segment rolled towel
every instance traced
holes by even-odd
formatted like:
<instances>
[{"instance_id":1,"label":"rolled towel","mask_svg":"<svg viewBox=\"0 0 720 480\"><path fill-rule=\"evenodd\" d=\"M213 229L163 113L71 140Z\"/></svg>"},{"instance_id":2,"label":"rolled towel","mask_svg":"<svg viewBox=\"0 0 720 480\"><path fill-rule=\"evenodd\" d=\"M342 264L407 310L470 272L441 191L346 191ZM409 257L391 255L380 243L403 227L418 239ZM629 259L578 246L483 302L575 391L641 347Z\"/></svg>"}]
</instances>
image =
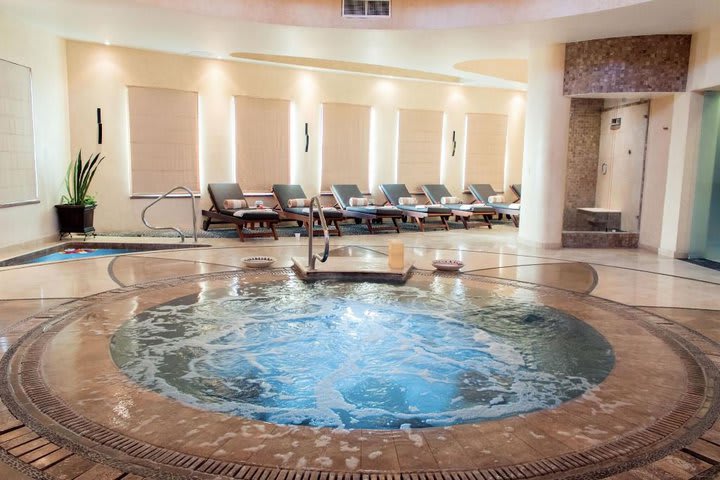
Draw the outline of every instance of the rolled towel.
<instances>
[{"instance_id":1,"label":"rolled towel","mask_svg":"<svg viewBox=\"0 0 720 480\"><path fill-rule=\"evenodd\" d=\"M413 205L417 205L417 201L418 200L413 197L399 197L398 201L399 205L409 205L407 206Z\"/></svg>"},{"instance_id":2,"label":"rolled towel","mask_svg":"<svg viewBox=\"0 0 720 480\"><path fill-rule=\"evenodd\" d=\"M444 205L447 204L461 204L462 202L460 198L453 196L450 196L446 197L441 197L441 201L440 203Z\"/></svg>"},{"instance_id":3,"label":"rolled towel","mask_svg":"<svg viewBox=\"0 0 720 480\"><path fill-rule=\"evenodd\" d=\"M288 207L291 208L301 208L306 207L310 205L310 200L297 198L298 199L290 199L288 202Z\"/></svg>"},{"instance_id":4,"label":"rolled towel","mask_svg":"<svg viewBox=\"0 0 720 480\"><path fill-rule=\"evenodd\" d=\"M223 209L244 209L248 207L247 201L244 199L227 199L223 201Z\"/></svg>"},{"instance_id":5,"label":"rolled towel","mask_svg":"<svg viewBox=\"0 0 720 480\"><path fill-rule=\"evenodd\" d=\"M323 212L335 212L338 210L334 207L323 207ZM309 208L303 208L302 210L302 214L303 213L309 214ZM318 210L314 209L314 212Z\"/></svg>"},{"instance_id":6,"label":"rolled towel","mask_svg":"<svg viewBox=\"0 0 720 480\"><path fill-rule=\"evenodd\" d=\"M251 209L243 209L233 212L233 216L240 218L241 218L247 213L252 213L257 212L257 210Z\"/></svg>"},{"instance_id":7,"label":"rolled towel","mask_svg":"<svg viewBox=\"0 0 720 480\"><path fill-rule=\"evenodd\" d=\"M351 197L349 200L349 205L352 206L367 206L369 205L369 201L367 198L361 197Z\"/></svg>"},{"instance_id":8,"label":"rolled towel","mask_svg":"<svg viewBox=\"0 0 720 480\"><path fill-rule=\"evenodd\" d=\"M505 203L505 199L504 195L494 195L488 197L488 203Z\"/></svg>"}]
</instances>

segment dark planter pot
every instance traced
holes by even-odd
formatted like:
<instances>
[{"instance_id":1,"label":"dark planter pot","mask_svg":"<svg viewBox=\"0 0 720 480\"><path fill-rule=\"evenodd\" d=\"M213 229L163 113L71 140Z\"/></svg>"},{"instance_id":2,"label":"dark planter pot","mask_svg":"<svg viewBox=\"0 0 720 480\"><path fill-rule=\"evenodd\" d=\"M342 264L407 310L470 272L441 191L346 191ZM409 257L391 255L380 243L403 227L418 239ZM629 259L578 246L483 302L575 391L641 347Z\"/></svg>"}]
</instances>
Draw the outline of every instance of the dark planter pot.
<instances>
[{"instance_id":1,"label":"dark planter pot","mask_svg":"<svg viewBox=\"0 0 720 480\"><path fill-rule=\"evenodd\" d=\"M76 233L81 233L85 235L94 234L95 230L93 225L94 221L94 212L96 205L89 206L83 205L55 205L59 222L60 238L67 234Z\"/></svg>"}]
</instances>

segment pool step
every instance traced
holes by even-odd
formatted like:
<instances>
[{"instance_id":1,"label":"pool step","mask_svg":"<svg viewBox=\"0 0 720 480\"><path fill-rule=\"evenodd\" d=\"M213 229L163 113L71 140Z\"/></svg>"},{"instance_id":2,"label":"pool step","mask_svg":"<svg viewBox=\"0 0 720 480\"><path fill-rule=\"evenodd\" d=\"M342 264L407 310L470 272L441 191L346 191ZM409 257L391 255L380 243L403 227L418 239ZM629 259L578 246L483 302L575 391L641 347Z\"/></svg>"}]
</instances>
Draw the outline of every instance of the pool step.
<instances>
[{"instance_id":1,"label":"pool step","mask_svg":"<svg viewBox=\"0 0 720 480\"><path fill-rule=\"evenodd\" d=\"M317 262L314 269L310 269L307 264L307 257L292 257L293 268L302 279L308 281L329 280L373 281L399 283L405 283L413 266L413 261L406 261L402 269L391 269L388 265L387 257L376 258L360 257L329 257L325 263Z\"/></svg>"}]
</instances>

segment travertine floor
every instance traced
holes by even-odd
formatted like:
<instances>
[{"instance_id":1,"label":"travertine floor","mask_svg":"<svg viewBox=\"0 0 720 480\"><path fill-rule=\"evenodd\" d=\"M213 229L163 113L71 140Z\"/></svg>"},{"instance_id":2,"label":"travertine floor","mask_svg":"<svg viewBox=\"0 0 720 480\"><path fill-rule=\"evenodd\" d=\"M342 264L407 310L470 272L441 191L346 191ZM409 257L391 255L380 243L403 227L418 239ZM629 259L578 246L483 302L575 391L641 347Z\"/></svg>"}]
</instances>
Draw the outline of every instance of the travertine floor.
<instances>
[{"instance_id":1,"label":"travertine floor","mask_svg":"<svg viewBox=\"0 0 720 480\"><path fill-rule=\"evenodd\" d=\"M614 325L610 315L605 322L595 317L599 330L611 340L621 360L598 398L584 398L556 412L545 412L507 420L496 428L489 424L454 430L445 435L428 431L418 439L426 453L417 449L418 438L388 434L328 440L319 453L317 442L322 433L278 427L278 443L253 451L261 443L255 436L228 435L208 427L189 439L172 430L151 429L153 416L168 410L161 399L110 374L105 344L84 345L97 361L81 363L76 349L51 348L43 366L51 389L93 421L112 427L114 402L133 400L147 416L114 427L150 443L179 447L226 461L242 461L253 457L261 464L282 466L283 445L306 440L306 460L357 458L356 469L368 464L372 470L400 470L404 468L470 468L530 460L600 444L618 434L650 424L682 394L685 374L674 354L652 337L642 335L627 323ZM418 269L431 270L431 261L443 257L465 261L463 272L469 275L559 288L556 300L562 309L562 291L636 307L704 335L709 341L720 341L720 272L638 250L542 250L517 245L515 227L497 226L491 230L480 228L464 231L388 234L331 238L334 255L360 257L386 254L388 240L400 237ZM306 239L282 238L278 241L267 240L203 239L211 248L151 252L48 264L0 268L0 348L4 353L24 332L23 320L37 313L83 297L131 285L200 274L242 271L242 257L268 254L277 258L276 267L290 267L291 257L307 255ZM690 478L720 462L720 431L710 430L695 443L647 466L619 474L617 478ZM45 443L33 441L61 460L47 465L39 463L46 474L61 478L137 478L69 453L63 457ZM618 392L624 394L626 413L603 410ZM18 449L17 435L4 441L0 425L0 450ZM212 425L213 415L195 411L199 424ZM77 340L92 320L72 324ZM72 329L57 338L57 345L72 344ZM63 466L78 475L60 476ZM373 453L375 463L363 457L363 452ZM3 471L0 465L0 478L13 478ZM243 425L236 425L231 431L243 431ZM111 334L112 326L106 321L103 325ZM124 238L118 241L143 241ZM244 422L237 418L226 422Z\"/></svg>"}]
</instances>

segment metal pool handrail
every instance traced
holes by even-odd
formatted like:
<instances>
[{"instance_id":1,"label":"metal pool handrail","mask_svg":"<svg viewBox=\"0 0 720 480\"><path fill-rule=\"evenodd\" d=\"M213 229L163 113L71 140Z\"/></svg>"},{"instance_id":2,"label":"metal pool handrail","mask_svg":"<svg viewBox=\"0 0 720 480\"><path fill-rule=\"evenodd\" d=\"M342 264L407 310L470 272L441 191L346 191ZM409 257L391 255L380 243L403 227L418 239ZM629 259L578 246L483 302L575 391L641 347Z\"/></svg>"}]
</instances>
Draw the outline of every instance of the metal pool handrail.
<instances>
[{"instance_id":1,"label":"metal pool handrail","mask_svg":"<svg viewBox=\"0 0 720 480\"><path fill-rule=\"evenodd\" d=\"M178 190L183 190L188 193L191 200L192 206L193 234L194 243L197 243L197 224L194 195L192 191L186 187L182 186L177 186L159 197L144 208L141 215L141 220L146 227L152 230L173 230L179 234L182 242L184 243L185 237L181 230L175 227L156 227L149 224L146 219L145 216L148 209L165 198L172 193Z\"/></svg>"},{"instance_id":2,"label":"metal pool handrail","mask_svg":"<svg viewBox=\"0 0 720 480\"><path fill-rule=\"evenodd\" d=\"M310 270L314 270L316 260L320 260L321 262L325 262L329 256L330 240L330 236L326 221L321 204L320 195L312 197L310 201L308 227L307 227L309 239L308 244L308 266ZM314 222L314 212L313 208L314 204L317 204L318 214L323 231L325 244L324 251L322 256L318 254L313 255L313 244Z\"/></svg>"}]
</instances>

